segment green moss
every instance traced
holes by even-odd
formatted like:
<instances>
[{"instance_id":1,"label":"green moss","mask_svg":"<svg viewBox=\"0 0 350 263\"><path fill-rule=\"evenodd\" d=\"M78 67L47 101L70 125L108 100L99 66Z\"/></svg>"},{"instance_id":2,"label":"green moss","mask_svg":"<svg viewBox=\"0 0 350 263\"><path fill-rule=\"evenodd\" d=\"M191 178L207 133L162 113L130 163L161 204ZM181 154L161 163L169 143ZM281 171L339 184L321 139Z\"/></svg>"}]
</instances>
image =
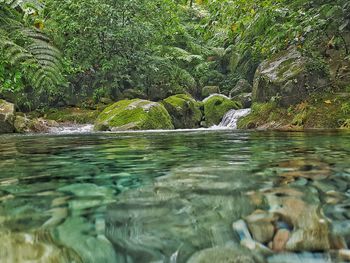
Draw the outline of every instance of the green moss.
<instances>
[{"instance_id":1,"label":"green moss","mask_svg":"<svg viewBox=\"0 0 350 263\"><path fill-rule=\"evenodd\" d=\"M216 95L204 100L204 112L206 124L208 127L210 126L219 124L223 117L229 110L234 109L238 109L242 107L239 102L233 101L228 98L224 96L218 95Z\"/></svg>"},{"instance_id":2,"label":"green moss","mask_svg":"<svg viewBox=\"0 0 350 263\"><path fill-rule=\"evenodd\" d=\"M201 103L194 100L191 96L184 94L178 94L167 98L162 102L165 107L169 113L172 119L173 125L174 123L175 128L194 128L199 127L202 117L202 113L200 109Z\"/></svg>"},{"instance_id":3,"label":"green moss","mask_svg":"<svg viewBox=\"0 0 350 263\"><path fill-rule=\"evenodd\" d=\"M288 115L284 112L281 112L281 109L278 109L277 104L274 102L270 102L268 103L255 103L252 105L252 109L251 114L245 117L241 118L238 122L238 128L243 129L255 128L260 126L266 123L271 122L282 119L284 115Z\"/></svg>"},{"instance_id":4,"label":"green moss","mask_svg":"<svg viewBox=\"0 0 350 263\"><path fill-rule=\"evenodd\" d=\"M93 123L102 109L92 110L77 108L70 107L68 108L50 109L50 110L44 113L44 118L49 120L53 120L59 122L71 122L80 124Z\"/></svg>"},{"instance_id":5,"label":"green moss","mask_svg":"<svg viewBox=\"0 0 350 263\"><path fill-rule=\"evenodd\" d=\"M163 105L145 100L137 99L131 100L123 100L116 103L106 108L98 117L95 123L95 129L98 130L114 129L127 130L138 130L161 129L172 129L173 127L169 114L166 110Z\"/></svg>"},{"instance_id":6,"label":"green moss","mask_svg":"<svg viewBox=\"0 0 350 263\"><path fill-rule=\"evenodd\" d=\"M307 100L287 109L278 107L275 103L254 103L252 107L252 113L249 115L239 120L238 127L242 129L262 127L269 128L304 129L317 128L346 128L350 127L350 111L348 111L348 105L349 97L339 96L335 94L315 94Z\"/></svg>"}]
</instances>

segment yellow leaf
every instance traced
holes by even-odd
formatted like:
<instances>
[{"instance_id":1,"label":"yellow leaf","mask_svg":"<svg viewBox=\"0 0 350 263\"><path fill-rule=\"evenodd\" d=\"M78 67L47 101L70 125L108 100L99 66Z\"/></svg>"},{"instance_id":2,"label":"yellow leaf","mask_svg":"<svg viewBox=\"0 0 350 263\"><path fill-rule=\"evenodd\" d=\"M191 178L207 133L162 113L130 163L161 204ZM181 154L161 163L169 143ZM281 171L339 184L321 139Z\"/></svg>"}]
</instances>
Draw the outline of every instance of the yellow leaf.
<instances>
[{"instance_id":1,"label":"yellow leaf","mask_svg":"<svg viewBox=\"0 0 350 263\"><path fill-rule=\"evenodd\" d=\"M333 103L330 101L332 100L327 100L325 101L324 102L324 103L329 104Z\"/></svg>"}]
</instances>

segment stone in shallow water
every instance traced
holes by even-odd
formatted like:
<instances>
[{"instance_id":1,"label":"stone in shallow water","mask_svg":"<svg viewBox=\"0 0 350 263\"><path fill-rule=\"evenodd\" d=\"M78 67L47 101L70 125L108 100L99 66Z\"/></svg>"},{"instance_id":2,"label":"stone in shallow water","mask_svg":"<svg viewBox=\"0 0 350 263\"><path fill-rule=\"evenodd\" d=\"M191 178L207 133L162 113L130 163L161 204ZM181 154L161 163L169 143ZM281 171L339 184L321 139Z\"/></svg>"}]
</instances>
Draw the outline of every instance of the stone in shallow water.
<instances>
[{"instance_id":1,"label":"stone in shallow water","mask_svg":"<svg viewBox=\"0 0 350 263\"><path fill-rule=\"evenodd\" d=\"M286 253L274 255L268 258L268 263L332 263L332 261L329 255L328 254L308 253L303 253L298 254L290 253Z\"/></svg>"},{"instance_id":2,"label":"stone in shallow water","mask_svg":"<svg viewBox=\"0 0 350 263\"><path fill-rule=\"evenodd\" d=\"M272 249L275 251L284 251L286 247L286 245L290 237L290 233L289 230L285 229L279 229L273 239Z\"/></svg>"},{"instance_id":3,"label":"stone in shallow water","mask_svg":"<svg viewBox=\"0 0 350 263\"><path fill-rule=\"evenodd\" d=\"M255 212L247 217L246 220L247 221L249 230L252 234L254 240L261 243L267 243L271 240L272 240L274 233L274 222L277 218L267 212L260 210L256 210Z\"/></svg>"},{"instance_id":4,"label":"stone in shallow water","mask_svg":"<svg viewBox=\"0 0 350 263\"><path fill-rule=\"evenodd\" d=\"M267 198L271 207L270 211L279 215L281 219L291 225L294 229L286 245L286 249L290 251L325 251L330 249L329 235L331 234L327 219L323 216L317 203L315 195L313 192L305 188L304 193L295 189L285 188L277 188L267 194ZM309 203L304 201L305 197L315 201Z\"/></svg>"},{"instance_id":5,"label":"stone in shallow water","mask_svg":"<svg viewBox=\"0 0 350 263\"><path fill-rule=\"evenodd\" d=\"M253 263L257 262L249 251L245 249L237 247L238 248L232 247L213 247L215 248L210 248L202 250L194 254L186 263Z\"/></svg>"},{"instance_id":6,"label":"stone in shallow water","mask_svg":"<svg viewBox=\"0 0 350 263\"><path fill-rule=\"evenodd\" d=\"M79 217L73 218L67 218L65 222L58 227L52 230L52 236L54 241L59 244L62 243L69 247L77 253L81 258L82 262L87 263L93 263L97 262L106 263L121 263L118 260L118 256L115 252L112 245L104 236L100 235L93 235L96 231L95 226L88 222L85 218Z\"/></svg>"},{"instance_id":7,"label":"stone in shallow water","mask_svg":"<svg viewBox=\"0 0 350 263\"><path fill-rule=\"evenodd\" d=\"M83 262L80 257L76 254L74 250L70 249L59 244L55 244L47 232L36 233L12 232L0 230L1 241L0 254L0 263L15 263L13 262L25 263L40 262L47 263L51 262L60 263L68 263L72 262L81 263Z\"/></svg>"},{"instance_id":8,"label":"stone in shallow water","mask_svg":"<svg viewBox=\"0 0 350 263\"><path fill-rule=\"evenodd\" d=\"M195 170L185 173L176 171L170 176L158 178L155 183L136 190L130 190L119 195L116 203L109 206L107 210L106 227L106 235L118 252L130 258L130 262L142 262L169 261L176 256L176 262L186 262L191 255L202 249L214 246L224 246L228 243L236 242L230 226L231 222L245 216L253 211L249 198L237 191L237 187L241 187L241 180L249 180L245 175L234 175L236 180L232 180L232 173L228 173L219 177L214 175Z\"/></svg>"}]
</instances>

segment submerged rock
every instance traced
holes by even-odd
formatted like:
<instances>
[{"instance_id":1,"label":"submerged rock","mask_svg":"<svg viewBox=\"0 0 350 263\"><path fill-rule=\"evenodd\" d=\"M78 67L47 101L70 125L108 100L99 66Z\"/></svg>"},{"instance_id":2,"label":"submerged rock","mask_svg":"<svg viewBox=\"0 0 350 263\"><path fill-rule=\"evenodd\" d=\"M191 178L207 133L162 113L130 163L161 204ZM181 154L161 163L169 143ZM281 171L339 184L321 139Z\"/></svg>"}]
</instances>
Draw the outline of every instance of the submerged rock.
<instances>
[{"instance_id":1,"label":"submerged rock","mask_svg":"<svg viewBox=\"0 0 350 263\"><path fill-rule=\"evenodd\" d=\"M14 105L14 104L8 102L0 99L0 134L5 133L13 133L14 131L15 108Z\"/></svg>"},{"instance_id":2,"label":"submerged rock","mask_svg":"<svg viewBox=\"0 0 350 263\"><path fill-rule=\"evenodd\" d=\"M195 253L202 249L214 246L224 247L229 244L237 242L230 227L232 220L236 220L250 213L253 209L248 197L241 195L237 190L242 180L248 180L247 176L236 175L234 181L231 174L216 176L208 171L197 170L176 172L169 176L165 176L157 179L153 185L125 192L119 195L115 204L111 204L107 209L106 222L106 235L118 252L130 258L130 262L186 262Z\"/></svg>"},{"instance_id":3,"label":"submerged rock","mask_svg":"<svg viewBox=\"0 0 350 263\"><path fill-rule=\"evenodd\" d=\"M169 97L162 101L163 104L169 113L172 119L173 125L174 123L175 128L179 129L184 128L195 128L200 126L200 122L202 118L202 113L200 109L201 104L202 103L198 102L189 95L183 94L180 94Z\"/></svg>"},{"instance_id":4,"label":"submerged rock","mask_svg":"<svg viewBox=\"0 0 350 263\"><path fill-rule=\"evenodd\" d=\"M194 254L186 263L252 263L256 262L250 251L240 247L215 247L211 248L205 249Z\"/></svg>"},{"instance_id":5,"label":"submerged rock","mask_svg":"<svg viewBox=\"0 0 350 263\"><path fill-rule=\"evenodd\" d=\"M316 90L321 91L327 87L328 81L325 74L318 71L312 71L308 65L311 63L310 59L303 56L296 48L290 48L261 63L255 74L253 89L253 102L268 102L272 99L278 102L282 106L287 106L299 103L307 98L310 93Z\"/></svg>"},{"instance_id":6,"label":"submerged rock","mask_svg":"<svg viewBox=\"0 0 350 263\"><path fill-rule=\"evenodd\" d=\"M137 99L131 100L123 100L116 103L108 107L100 114L95 122L95 130L139 130L162 129L173 129L174 127L171 121L171 117L164 107L164 106L158 103L145 100Z\"/></svg>"},{"instance_id":7,"label":"submerged rock","mask_svg":"<svg viewBox=\"0 0 350 263\"><path fill-rule=\"evenodd\" d=\"M276 221L276 217L269 213L261 210L257 210L252 214L247 217L246 220L248 224L249 231L251 232L254 239L255 240L261 243L267 243L272 240L274 233L275 228L274 227L274 222Z\"/></svg>"},{"instance_id":8,"label":"submerged rock","mask_svg":"<svg viewBox=\"0 0 350 263\"><path fill-rule=\"evenodd\" d=\"M8 263L19 262L23 263L40 262L49 262L66 263L73 262L80 263L84 262L78 254L74 250L64 246L60 243L53 242L52 237L48 232L41 231L36 233L13 232L0 230L0 234L2 242L0 250L0 261L3 263Z\"/></svg>"},{"instance_id":9,"label":"submerged rock","mask_svg":"<svg viewBox=\"0 0 350 263\"><path fill-rule=\"evenodd\" d=\"M242 108L241 107L240 103L234 101L223 95L217 94L215 94L203 100L204 106L204 112L206 125L209 127L214 125L218 125L221 121L224 116L229 110Z\"/></svg>"}]
</instances>

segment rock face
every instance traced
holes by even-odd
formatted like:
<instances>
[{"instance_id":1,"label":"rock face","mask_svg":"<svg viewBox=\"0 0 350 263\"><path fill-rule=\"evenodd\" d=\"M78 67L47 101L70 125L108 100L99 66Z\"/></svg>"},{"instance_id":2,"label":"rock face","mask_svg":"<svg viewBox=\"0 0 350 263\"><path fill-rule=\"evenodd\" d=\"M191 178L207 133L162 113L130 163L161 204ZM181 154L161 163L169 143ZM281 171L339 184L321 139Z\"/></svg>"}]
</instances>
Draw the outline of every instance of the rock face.
<instances>
[{"instance_id":1,"label":"rock face","mask_svg":"<svg viewBox=\"0 0 350 263\"><path fill-rule=\"evenodd\" d=\"M5 133L13 133L14 131L14 125L15 111L14 104L8 102L0 99L0 134Z\"/></svg>"},{"instance_id":2,"label":"rock face","mask_svg":"<svg viewBox=\"0 0 350 263\"><path fill-rule=\"evenodd\" d=\"M232 99L241 103L243 108L250 108L252 104L252 93L242 93L236 96L232 97Z\"/></svg>"},{"instance_id":3,"label":"rock face","mask_svg":"<svg viewBox=\"0 0 350 263\"><path fill-rule=\"evenodd\" d=\"M171 121L171 117L164 107L164 106L158 103L145 100L137 99L131 100L123 100L116 103L108 107L100 114L95 122L95 130L139 130L162 129L173 129L174 127Z\"/></svg>"},{"instance_id":4,"label":"rock face","mask_svg":"<svg viewBox=\"0 0 350 263\"><path fill-rule=\"evenodd\" d=\"M219 86L206 86L204 87L203 88L201 94L203 98L205 98L213 94L219 94L220 92Z\"/></svg>"},{"instance_id":5,"label":"rock face","mask_svg":"<svg viewBox=\"0 0 350 263\"><path fill-rule=\"evenodd\" d=\"M319 91L326 88L328 81L324 74L309 67L311 61L294 48L291 48L286 51L281 52L270 59L262 62L255 73L252 98L253 98L253 102L267 102L273 99L278 102L282 106L287 106L299 103L307 98L310 93L316 90Z\"/></svg>"},{"instance_id":6,"label":"rock face","mask_svg":"<svg viewBox=\"0 0 350 263\"><path fill-rule=\"evenodd\" d=\"M252 86L247 80L243 79L242 79L238 81L235 87L231 90L229 95L230 97L231 98L243 93L250 93L252 90Z\"/></svg>"},{"instance_id":7,"label":"rock face","mask_svg":"<svg viewBox=\"0 0 350 263\"><path fill-rule=\"evenodd\" d=\"M209 127L213 125L218 125L222 119L223 117L229 110L242 108L241 107L240 103L234 101L223 95L218 94L214 94L204 100L203 99L204 107L204 111L206 126Z\"/></svg>"},{"instance_id":8,"label":"rock face","mask_svg":"<svg viewBox=\"0 0 350 263\"><path fill-rule=\"evenodd\" d=\"M179 129L180 128L196 128L200 126L200 122L202 118L202 113L200 109L201 103L194 100L191 96L184 94L179 94L167 98L162 102L165 107L169 113L172 119L172 124L173 122L175 128Z\"/></svg>"}]
</instances>

